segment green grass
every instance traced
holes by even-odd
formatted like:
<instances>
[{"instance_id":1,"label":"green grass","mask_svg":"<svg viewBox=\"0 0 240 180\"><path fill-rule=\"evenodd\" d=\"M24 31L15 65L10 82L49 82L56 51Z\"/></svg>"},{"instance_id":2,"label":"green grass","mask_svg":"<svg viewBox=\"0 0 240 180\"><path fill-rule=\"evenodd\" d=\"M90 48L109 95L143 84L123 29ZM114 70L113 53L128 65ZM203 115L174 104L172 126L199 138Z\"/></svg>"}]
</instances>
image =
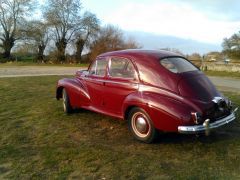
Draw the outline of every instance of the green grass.
<instances>
[{"instance_id":1,"label":"green grass","mask_svg":"<svg viewBox=\"0 0 240 180\"><path fill-rule=\"evenodd\" d=\"M226 77L240 78L240 73L238 72L233 72L219 71L204 71L205 74L209 76L213 76Z\"/></svg>"},{"instance_id":2,"label":"green grass","mask_svg":"<svg viewBox=\"0 0 240 180\"><path fill-rule=\"evenodd\" d=\"M82 110L70 115L65 115L62 110L62 106L61 101L56 101L55 96L55 90L56 82L61 76L51 76L46 77L36 77L4 78L0 79L0 127L1 131L0 142L0 178L15 179L80 179L84 178L89 179L143 179L147 178L152 179L240 179L240 131L239 118L231 125L212 134L208 137L197 137L188 135L168 134L163 134L155 144L143 144L133 139L128 130L126 122L91 112ZM240 99L239 95L227 93L227 94L239 107L240 103Z\"/></svg>"}]
</instances>

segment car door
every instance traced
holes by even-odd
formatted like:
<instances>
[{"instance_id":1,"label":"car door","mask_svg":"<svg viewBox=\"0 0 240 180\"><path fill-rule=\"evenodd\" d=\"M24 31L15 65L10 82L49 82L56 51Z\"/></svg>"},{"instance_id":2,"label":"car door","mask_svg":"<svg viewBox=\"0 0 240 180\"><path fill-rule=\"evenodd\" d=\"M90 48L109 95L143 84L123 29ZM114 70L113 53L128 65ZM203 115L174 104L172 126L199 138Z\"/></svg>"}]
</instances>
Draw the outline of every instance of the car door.
<instances>
[{"instance_id":1,"label":"car door","mask_svg":"<svg viewBox=\"0 0 240 180\"><path fill-rule=\"evenodd\" d=\"M117 57L113 57L109 59L109 65L107 78L104 85L104 104L106 111L117 115L121 115L122 111L122 106L125 98L130 94L138 90L138 81L137 74L135 68L133 64L129 59Z\"/></svg>"},{"instance_id":2,"label":"car door","mask_svg":"<svg viewBox=\"0 0 240 180\"><path fill-rule=\"evenodd\" d=\"M102 59L98 59L90 66L88 75L87 76L85 79L91 102L90 106L95 109L102 110L103 110L103 87L104 81L106 77L106 70L108 62L109 61L105 58L100 58Z\"/></svg>"}]
</instances>

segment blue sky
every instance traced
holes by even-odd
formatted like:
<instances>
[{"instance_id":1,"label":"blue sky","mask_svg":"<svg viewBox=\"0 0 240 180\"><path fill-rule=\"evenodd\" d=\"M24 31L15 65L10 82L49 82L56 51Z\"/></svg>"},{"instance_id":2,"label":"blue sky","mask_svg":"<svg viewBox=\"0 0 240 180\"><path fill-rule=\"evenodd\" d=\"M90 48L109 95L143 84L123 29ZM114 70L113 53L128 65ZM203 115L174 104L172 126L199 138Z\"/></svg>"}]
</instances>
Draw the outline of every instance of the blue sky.
<instances>
[{"instance_id":1,"label":"blue sky","mask_svg":"<svg viewBox=\"0 0 240 180\"><path fill-rule=\"evenodd\" d=\"M134 31L151 33L155 35L165 35L194 40L206 43L221 45L223 38L231 36L234 33L240 31L240 0L163 0L90 0L81 0L84 9L95 13L102 23L102 25L110 23L115 25L126 31Z\"/></svg>"}]
</instances>

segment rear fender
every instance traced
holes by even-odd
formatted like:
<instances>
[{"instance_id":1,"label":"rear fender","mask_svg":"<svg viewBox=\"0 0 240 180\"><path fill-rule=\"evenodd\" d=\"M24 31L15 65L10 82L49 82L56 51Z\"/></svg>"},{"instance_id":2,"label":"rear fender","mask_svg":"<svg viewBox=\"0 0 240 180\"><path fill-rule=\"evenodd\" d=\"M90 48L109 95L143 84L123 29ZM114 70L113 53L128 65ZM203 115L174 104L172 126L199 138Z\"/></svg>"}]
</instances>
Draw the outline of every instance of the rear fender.
<instances>
[{"instance_id":1,"label":"rear fender","mask_svg":"<svg viewBox=\"0 0 240 180\"><path fill-rule=\"evenodd\" d=\"M165 96L160 94L148 92L138 92L132 94L127 97L124 103L123 108L123 112L125 113L124 117L126 118L127 116L127 112L129 112L129 108L137 106L143 108L149 115L155 127L156 128L163 131L177 132L177 127L181 125L187 125L192 123L191 116L191 112L195 110L190 106L185 103L182 102L173 98Z\"/></svg>"}]
</instances>

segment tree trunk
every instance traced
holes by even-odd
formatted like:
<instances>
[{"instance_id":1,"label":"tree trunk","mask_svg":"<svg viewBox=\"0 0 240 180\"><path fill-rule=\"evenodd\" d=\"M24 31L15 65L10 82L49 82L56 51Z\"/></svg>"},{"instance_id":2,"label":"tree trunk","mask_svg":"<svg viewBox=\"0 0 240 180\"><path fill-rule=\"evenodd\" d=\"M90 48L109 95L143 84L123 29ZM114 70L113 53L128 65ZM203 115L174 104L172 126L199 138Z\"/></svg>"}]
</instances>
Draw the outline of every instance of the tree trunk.
<instances>
[{"instance_id":1,"label":"tree trunk","mask_svg":"<svg viewBox=\"0 0 240 180\"><path fill-rule=\"evenodd\" d=\"M66 58L65 57L65 51L67 44L66 40L64 39L59 40L57 43L56 41L56 46L58 51L57 56L57 60L61 62L65 62Z\"/></svg>"},{"instance_id":2,"label":"tree trunk","mask_svg":"<svg viewBox=\"0 0 240 180\"><path fill-rule=\"evenodd\" d=\"M3 57L9 59L10 59L11 55L11 50L14 45L14 40L15 42L14 38L8 37L4 39L2 44L2 48L4 49Z\"/></svg>"},{"instance_id":3,"label":"tree trunk","mask_svg":"<svg viewBox=\"0 0 240 180\"><path fill-rule=\"evenodd\" d=\"M39 45L38 48L37 60L40 61L44 61L44 51L46 46L44 45Z\"/></svg>"},{"instance_id":4,"label":"tree trunk","mask_svg":"<svg viewBox=\"0 0 240 180\"><path fill-rule=\"evenodd\" d=\"M11 50L9 49L5 49L4 47L4 50L3 57L7 59L10 59L11 55Z\"/></svg>"},{"instance_id":5,"label":"tree trunk","mask_svg":"<svg viewBox=\"0 0 240 180\"><path fill-rule=\"evenodd\" d=\"M84 49L85 40L84 40L80 38L80 39L77 40L76 45L77 50L76 53L76 59L78 63L81 63L82 58L81 54L82 56L83 47Z\"/></svg>"}]
</instances>

